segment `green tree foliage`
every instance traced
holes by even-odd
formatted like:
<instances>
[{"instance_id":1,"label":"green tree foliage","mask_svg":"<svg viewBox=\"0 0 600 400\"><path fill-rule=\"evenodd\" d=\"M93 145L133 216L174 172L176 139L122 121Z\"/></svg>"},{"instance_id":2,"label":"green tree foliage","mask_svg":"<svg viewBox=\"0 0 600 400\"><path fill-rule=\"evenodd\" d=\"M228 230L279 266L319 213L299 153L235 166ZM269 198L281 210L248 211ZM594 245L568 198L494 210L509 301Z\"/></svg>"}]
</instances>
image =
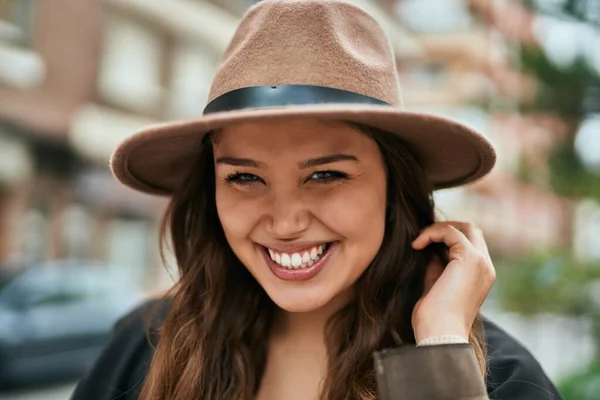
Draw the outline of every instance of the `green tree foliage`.
<instances>
[{"instance_id":1,"label":"green tree foliage","mask_svg":"<svg viewBox=\"0 0 600 400\"><path fill-rule=\"evenodd\" d=\"M584 166L575 151L572 139L561 143L554 148L549 158L551 175L550 176L550 188L560 195L575 198L591 198L600 203L600 175L590 171Z\"/></svg>"},{"instance_id":2,"label":"green tree foliage","mask_svg":"<svg viewBox=\"0 0 600 400\"><path fill-rule=\"evenodd\" d=\"M576 122L587 114L583 106L583 102L594 83L600 84L600 79L584 57L577 57L572 64L563 69L552 62L542 49L531 47L521 47L521 63L524 72L536 78L540 86L534 104L525 105L523 111L542 112L554 113L567 119L571 122Z\"/></svg>"},{"instance_id":3,"label":"green tree foliage","mask_svg":"<svg viewBox=\"0 0 600 400\"><path fill-rule=\"evenodd\" d=\"M553 254L536 254L514 260L506 259L495 263L503 272L498 275L495 289L505 308L526 315L534 315L543 312L589 318L592 324L592 330L596 343L600 343L600 301L597 292L600 286L600 266L593 263L583 263L566 252L557 252ZM594 360L588 365L582 365L580 370L557 383L559 391L565 400L597 400L600 392L600 353L597 353Z\"/></svg>"},{"instance_id":4,"label":"green tree foliage","mask_svg":"<svg viewBox=\"0 0 600 400\"><path fill-rule=\"evenodd\" d=\"M595 303L593 290L595 282L600 287L600 266L593 263L584 263L574 258L569 252L557 252L550 254L533 254L526 257L496 261L497 268L501 269L502 273L498 275L496 289L506 310L519 312L526 315L531 315L543 312L550 312L566 315L579 316L583 315L594 318L597 314L600 321L600 304ZM596 336L600 341L600 330Z\"/></svg>"},{"instance_id":5,"label":"green tree foliage","mask_svg":"<svg viewBox=\"0 0 600 400\"><path fill-rule=\"evenodd\" d=\"M560 117L567 125L567 139L557 145L550 155L550 188L559 194L571 197L590 197L600 201L600 176L586 169L575 152L574 140L581 123L588 114L600 112L600 74L584 54L577 57L570 65L564 66L556 65L539 46L522 46L520 60L523 71L529 75L535 77L540 85L534 103L523 106L522 112L550 113ZM582 12L594 8L586 1L573 1L564 1L562 8L558 10L564 18L580 21L586 21ZM530 174L523 170L521 176L527 178ZM597 12L600 13L600 0L595 2L599 5ZM600 44L600 25L598 31L598 39ZM592 17L586 14L586 19Z\"/></svg>"},{"instance_id":6,"label":"green tree foliage","mask_svg":"<svg viewBox=\"0 0 600 400\"><path fill-rule=\"evenodd\" d=\"M597 0L565 0L561 1L535 0L524 0L524 4L530 8L542 13L564 19L587 23L593 26L600 28L600 2Z\"/></svg>"},{"instance_id":7,"label":"green tree foliage","mask_svg":"<svg viewBox=\"0 0 600 400\"><path fill-rule=\"evenodd\" d=\"M589 366L565 380L561 382L557 385L559 391L565 400L597 400L600 392L600 358L596 358Z\"/></svg>"},{"instance_id":8,"label":"green tree foliage","mask_svg":"<svg viewBox=\"0 0 600 400\"><path fill-rule=\"evenodd\" d=\"M566 140L557 144L549 158L550 175L547 188L563 196L574 198L593 198L600 203L600 175L586 169L576 153L574 143L577 131L587 115L600 112L600 74L583 53L567 66L556 65L541 48L523 46L520 61L523 71L537 80L540 85L535 101L522 107L522 112L551 113L561 118L567 126ZM596 343L600 346L600 268L596 263L584 263L574 257L569 249L562 249L550 254L535 254L517 259L505 260L496 264L503 271L498 275L496 289L502 302L507 309L529 315L545 312L587 317L592 323ZM555 1L524 1L538 12L563 20L589 24L598 34L598 51L600 51L600 0L575 0ZM594 362L559 383L558 387L565 400L598 400L600 391L600 352ZM518 176L534 184L532 171L522 170ZM528 162L522 162L523 167L527 168Z\"/></svg>"}]
</instances>

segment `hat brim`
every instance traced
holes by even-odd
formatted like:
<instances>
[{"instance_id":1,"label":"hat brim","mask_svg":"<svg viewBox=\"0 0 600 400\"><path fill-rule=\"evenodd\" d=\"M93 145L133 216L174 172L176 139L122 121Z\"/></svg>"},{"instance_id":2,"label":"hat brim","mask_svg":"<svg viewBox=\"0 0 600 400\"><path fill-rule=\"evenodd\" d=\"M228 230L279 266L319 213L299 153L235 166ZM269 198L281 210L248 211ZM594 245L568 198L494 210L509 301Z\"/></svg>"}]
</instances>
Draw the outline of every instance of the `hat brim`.
<instances>
[{"instance_id":1,"label":"hat brim","mask_svg":"<svg viewBox=\"0 0 600 400\"><path fill-rule=\"evenodd\" d=\"M111 168L116 178L125 185L142 192L159 195L170 195L182 185L197 157L202 139L207 132L244 122L261 121L285 118L306 118L354 122L375 127L397 135L417 156L435 189L454 187L470 183L486 175L494 167L496 156L493 147L482 135L462 124L439 116L411 112L388 106L342 104L338 105L296 106L232 111L210 114L197 119L154 125L130 136L117 147L111 159Z\"/></svg>"}]
</instances>

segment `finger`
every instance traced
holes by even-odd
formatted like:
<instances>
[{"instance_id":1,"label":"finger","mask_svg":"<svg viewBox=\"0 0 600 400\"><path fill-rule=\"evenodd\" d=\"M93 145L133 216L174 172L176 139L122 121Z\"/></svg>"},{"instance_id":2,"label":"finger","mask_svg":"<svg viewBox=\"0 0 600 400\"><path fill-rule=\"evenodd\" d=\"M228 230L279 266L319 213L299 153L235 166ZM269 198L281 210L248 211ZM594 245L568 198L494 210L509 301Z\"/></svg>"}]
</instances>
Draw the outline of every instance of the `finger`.
<instances>
[{"instance_id":1,"label":"finger","mask_svg":"<svg viewBox=\"0 0 600 400\"><path fill-rule=\"evenodd\" d=\"M487 247L482 230L476 225L472 223L459 221L448 221L444 224L449 224L453 226L463 233L467 238L470 241L478 248L485 248Z\"/></svg>"},{"instance_id":2,"label":"finger","mask_svg":"<svg viewBox=\"0 0 600 400\"><path fill-rule=\"evenodd\" d=\"M452 225L450 224L436 224L427 228L413 241L412 245L414 249L419 250L423 249L432 243L443 243L449 248L458 244L462 244L466 246L471 244L464 234Z\"/></svg>"},{"instance_id":3,"label":"finger","mask_svg":"<svg viewBox=\"0 0 600 400\"><path fill-rule=\"evenodd\" d=\"M489 255L487 244L482 230L476 225L472 223L457 221L449 221L445 223L450 224L460 230L474 246L483 252L484 254Z\"/></svg>"}]
</instances>

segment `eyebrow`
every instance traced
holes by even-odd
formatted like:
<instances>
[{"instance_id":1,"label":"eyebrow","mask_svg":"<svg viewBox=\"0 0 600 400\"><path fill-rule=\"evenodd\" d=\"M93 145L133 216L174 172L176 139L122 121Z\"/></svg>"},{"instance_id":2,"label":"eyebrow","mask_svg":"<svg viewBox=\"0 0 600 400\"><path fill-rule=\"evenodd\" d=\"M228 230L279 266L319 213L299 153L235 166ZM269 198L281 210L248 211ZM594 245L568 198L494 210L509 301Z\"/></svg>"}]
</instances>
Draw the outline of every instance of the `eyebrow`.
<instances>
[{"instance_id":1,"label":"eyebrow","mask_svg":"<svg viewBox=\"0 0 600 400\"><path fill-rule=\"evenodd\" d=\"M258 168L259 166L257 162L253 160L249 159L232 157L228 156L223 156L225 157L220 157L216 159L216 163L219 164L225 164L235 166L241 166Z\"/></svg>"},{"instance_id":2,"label":"eyebrow","mask_svg":"<svg viewBox=\"0 0 600 400\"><path fill-rule=\"evenodd\" d=\"M317 166L343 161L350 161L357 162L359 161L356 156L345 154L333 154L325 156L307 160L300 163L298 165L300 169L305 169ZM254 160L250 159L226 156L216 158L216 164L225 164L234 166L238 166L259 168L260 163Z\"/></svg>"},{"instance_id":3,"label":"eyebrow","mask_svg":"<svg viewBox=\"0 0 600 400\"><path fill-rule=\"evenodd\" d=\"M298 164L300 169L304 169L326 164L343 161L351 161L358 162L358 158L356 156L345 154L333 154L327 156L311 159L302 162Z\"/></svg>"}]
</instances>

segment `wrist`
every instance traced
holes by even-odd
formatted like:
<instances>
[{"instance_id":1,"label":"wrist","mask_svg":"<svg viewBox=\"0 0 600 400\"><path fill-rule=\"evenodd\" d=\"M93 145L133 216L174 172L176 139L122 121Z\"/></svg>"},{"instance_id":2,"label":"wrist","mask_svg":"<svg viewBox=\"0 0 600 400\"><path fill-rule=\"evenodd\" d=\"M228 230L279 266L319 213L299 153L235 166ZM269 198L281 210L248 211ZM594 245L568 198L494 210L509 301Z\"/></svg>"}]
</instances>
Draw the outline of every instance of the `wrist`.
<instances>
[{"instance_id":1,"label":"wrist","mask_svg":"<svg viewBox=\"0 0 600 400\"><path fill-rule=\"evenodd\" d=\"M454 336L463 338L468 341L470 329L470 327L457 321L444 321L438 320L434 322L421 321L413 327L416 343L419 343L424 340L429 338L443 336Z\"/></svg>"},{"instance_id":2,"label":"wrist","mask_svg":"<svg viewBox=\"0 0 600 400\"><path fill-rule=\"evenodd\" d=\"M426 338L420 341L416 341L416 345L419 346L442 345L447 344L467 344L469 343L468 339L461 336L455 335L444 335L440 336L435 336Z\"/></svg>"}]
</instances>

